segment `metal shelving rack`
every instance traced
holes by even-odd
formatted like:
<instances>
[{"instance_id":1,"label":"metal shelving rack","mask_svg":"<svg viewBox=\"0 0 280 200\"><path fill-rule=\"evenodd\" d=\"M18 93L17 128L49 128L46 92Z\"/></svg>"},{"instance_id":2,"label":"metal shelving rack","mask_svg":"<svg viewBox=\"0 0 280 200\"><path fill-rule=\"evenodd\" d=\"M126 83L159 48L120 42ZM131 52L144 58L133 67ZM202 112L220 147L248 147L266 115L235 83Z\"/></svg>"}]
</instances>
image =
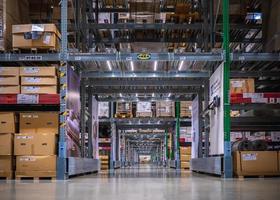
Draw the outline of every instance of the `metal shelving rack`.
<instances>
[{"instance_id":1,"label":"metal shelving rack","mask_svg":"<svg viewBox=\"0 0 280 200\"><path fill-rule=\"evenodd\" d=\"M59 148L57 171L57 175L59 179L67 179L69 175L68 166L68 162L66 152L65 127L67 112L66 107L67 73L66 69L68 65L76 65L80 67L82 72L82 79L99 78L121 78L128 79L132 77L141 78L146 78L153 77L151 83L155 83L162 79L173 78L169 85L186 84L192 85L198 80L182 82L175 79L179 77L186 78L197 78L203 81L204 88L207 88L208 80L211 71L216 63L224 63L226 71L224 75L224 82L226 86L223 93L227 94L229 89L229 77L252 77L267 76L280 77L279 72L273 72L269 70L263 71L256 69L250 71L230 70L230 63L271 62L280 62L280 53L231 53L229 47L229 42L240 42L236 39L232 39L230 29L241 30L239 31L257 28L261 28L260 25L251 25L229 24L229 0L223 0L223 23L218 23L217 28L223 32L223 37L215 39L212 32L208 26L213 27L213 20L211 16L210 24L206 18L202 23L173 25L175 24L142 24L140 25L132 23L126 24L102 24L92 23L86 24L85 15L80 16L76 15L78 22L76 25L78 37L85 46L87 43L85 36L87 31L92 30L90 34L99 29L147 29L168 29L172 28L200 30L204 30L204 34L210 34L210 41L204 41L213 44L217 41L224 41L224 48L218 52L208 52L209 46L205 46L205 52L189 53L149 53L150 58L149 61L199 61L207 62L209 64L206 72L181 72L175 71L171 73L155 72L123 72L119 71L107 72L93 72L89 73L83 70L83 63L89 62L108 61L139 61L139 53L92 53L70 52L68 48L68 25L67 16L68 0L61 0L61 50L59 53L47 54L14 54L8 53L0 54L0 62L5 64L10 63L35 63L39 62L60 63L60 94L61 98L60 111L60 123ZM230 118L229 113L230 107L229 100L229 96L225 95L225 105L226 110L224 118L225 122L225 143L224 176L227 178L232 177L231 150L229 141L230 125ZM168 86L158 89L158 92L164 93L175 92L198 94L199 90L189 87L177 89ZM118 88L105 89L104 85L93 88L87 92L106 93L132 92L136 91L129 87L125 90ZM95 9L91 7L90 12L94 11L96 16L100 13L105 12L127 12L126 8L101 8ZM76 1L74 3L77 13L79 8L86 10L86 3L92 4L93 0ZM204 164L214 165L213 157L208 157L207 145L206 150L205 158L200 158L205 160ZM261 42L257 39L253 39L239 41L245 43L256 43ZM122 41L122 39L116 39L108 42L114 43ZM172 11L172 9L162 8L161 12ZM182 98L173 96L171 100L182 100ZM207 90L204 90L204 98L207 99ZM113 101L118 99L113 97L108 100ZM142 90L144 92L151 92L154 90ZM222 169L218 169L218 173L222 174ZM93 15L88 17L93 20ZM207 0L201 0L206 4ZM204 126L207 127L207 120ZM233 119L232 123L237 123ZM125 82L119 82L120 85ZM113 120L109 121L114 124ZM83 46L83 50L87 49ZM141 89L137 90L141 93ZM157 41L162 43L162 40ZM174 119L171 120L174 124Z\"/></svg>"}]
</instances>

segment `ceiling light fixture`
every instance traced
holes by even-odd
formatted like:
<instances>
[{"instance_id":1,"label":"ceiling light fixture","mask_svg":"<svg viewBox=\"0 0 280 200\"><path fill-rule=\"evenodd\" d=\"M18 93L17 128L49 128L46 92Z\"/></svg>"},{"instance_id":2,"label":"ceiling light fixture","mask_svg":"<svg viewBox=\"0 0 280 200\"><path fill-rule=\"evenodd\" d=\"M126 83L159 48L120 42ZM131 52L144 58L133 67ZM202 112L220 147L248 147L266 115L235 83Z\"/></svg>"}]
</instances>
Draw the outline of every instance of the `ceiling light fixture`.
<instances>
[{"instance_id":1,"label":"ceiling light fixture","mask_svg":"<svg viewBox=\"0 0 280 200\"><path fill-rule=\"evenodd\" d=\"M171 93L170 94L169 92L168 97L171 97Z\"/></svg>"},{"instance_id":2,"label":"ceiling light fixture","mask_svg":"<svg viewBox=\"0 0 280 200\"><path fill-rule=\"evenodd\" d=\"M131 71L134 71L134 64L131 60L130 62L131 67Z\"/></svg>"},{"instance_id":3,"label":"ceiling light fixture","mask_svg":"<svg viewBox=\"0 0 280 200\"><path fill-rule=\"evenodd\" d=\"M112 71L112 67L110 61L106 61L108 67L110 71Z\"/></svg>"},{"instance_id":4,"label":"ceiling light fixture","mask_svg":"<svg viewBox=\"0 0 280 200\"><path fill-rule=\"evenodd\" d=\"M157 71L158 61L155 61L154 64L154 71Z\"/></svg>"},{"instance_id":5,"label":"ceiling light fixture","mask_svg":"<svg viewBox=\"0 0 280 200\"><path fill-rule=\"evenodd\" d=\"M183 66L184 61L180 61L179 67L178 70L181 71Z\"/></svg>"},{"instance_id":6,"label":"ceiling light fixture","mask_svg":"<svg viewBox=\"0 0 280 200\"><path fill-rule=\"evenodd\" d=\"M119 96L122 97L122 93L120 93Z\"/></svg>"}]
</instances>

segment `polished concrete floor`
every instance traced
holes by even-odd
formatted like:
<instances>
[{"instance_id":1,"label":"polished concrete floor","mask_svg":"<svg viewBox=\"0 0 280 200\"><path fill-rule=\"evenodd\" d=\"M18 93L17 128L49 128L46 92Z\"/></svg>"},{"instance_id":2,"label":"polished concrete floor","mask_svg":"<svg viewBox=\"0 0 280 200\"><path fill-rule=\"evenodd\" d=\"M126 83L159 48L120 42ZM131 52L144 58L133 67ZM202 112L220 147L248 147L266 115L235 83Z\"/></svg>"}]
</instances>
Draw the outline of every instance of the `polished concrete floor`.
<instances>
[{"instance_id":1,"label":"polished concrete floor","mask_svg":"<svg viewBox=\"0 0 280 200\"><path fill-rule=\"evenodd\" d=\"M12 199L13 200L58 200L62 199L85 200L168 200L242 200L280 200L280 178L271 178L259 179L259 178L240 180L236 179L224 180L220 178L187 172L179 173L172 169L168 170L160 168L148 166L139 168L133 168L117 171L109 174L104 172L102 173L73 178L67 181L43 182L38 183L13 181L7 182L0 182L0 200Z\"/></svg>"}]
</instances>

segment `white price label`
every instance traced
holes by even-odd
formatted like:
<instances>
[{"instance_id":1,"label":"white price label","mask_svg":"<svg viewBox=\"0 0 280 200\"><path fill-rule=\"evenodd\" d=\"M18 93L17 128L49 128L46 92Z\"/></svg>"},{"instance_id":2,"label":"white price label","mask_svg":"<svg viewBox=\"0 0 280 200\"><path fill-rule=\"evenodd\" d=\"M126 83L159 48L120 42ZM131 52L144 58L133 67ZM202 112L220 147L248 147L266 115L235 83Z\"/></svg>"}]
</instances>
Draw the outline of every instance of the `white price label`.
<instances>
[{"instance_id":1,"label":"white price label","mask_svg":"<svg viewBox=\"0 0 280 200\"><path fill-rule=\"evenodd\" d=\"M246 154L243 154L242 156L242 160L247 161L257 160L257 154L255 153L250 153Z\"/></svg>"},{"instance_id":2,"label":"white price label","mask_svg":"<svg viewBox=\"0 0 280 200\"><path fill-rule=\"evenodd\" d=\"M38 104L39 102L39 95L30 95L22 94L18 94L17 97L17 103L20 104Z\"/></svg>"},{"instance_id":3,"label":"white price label","mask_svg":"<svg viewBox=\"0 0 280 200\"><path fill-rule=\"evenodd\" d=\"M40 24L33 24L31 28L31 31L42 32L44 32L44 25Z\"/></svg>"}]
</instances>

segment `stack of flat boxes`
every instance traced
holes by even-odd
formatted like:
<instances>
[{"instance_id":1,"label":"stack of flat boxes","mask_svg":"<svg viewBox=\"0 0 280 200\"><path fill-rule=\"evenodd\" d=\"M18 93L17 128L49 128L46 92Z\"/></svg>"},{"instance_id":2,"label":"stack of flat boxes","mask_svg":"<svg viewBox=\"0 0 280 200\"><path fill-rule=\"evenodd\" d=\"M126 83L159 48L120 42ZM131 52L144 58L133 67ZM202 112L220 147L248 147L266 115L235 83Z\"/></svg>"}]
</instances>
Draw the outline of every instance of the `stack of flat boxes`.
<instances>
[{"instance_id":1,"label":"stack of flat boxes","mask_svg":"<svg viewBox=\"0 0 280 200\"><path fill-rule=\"evenodd\" d=\"M58 113L54 112L28 112L24 113L19 113L19 134L16 134L14 140L14 153L16 156L16 178L27 177L47 177L56 178L56 147L59 124L59 120Z\"/></svg>"},{"instance_id":2,"label":"stack of flat boxes","mask_svg":"<svg viewBox=\"0 0 280 200\"><path fill-rule=\"evenodd\" d=\"M175 102L167 101L159 101L157 102L156 103L156 116L159 117L175 117Z\"/></svg>"},{"instance_id":3,"label":"stack of flat boxes","mask_svg":"<svg viewBox=\"0 0 280 200\"><path fill-rule=\"evenodd\" d=\"M190 169L191 152L191 147L180 147L180 155L181 165L181 169Z\"/></svg>"},{"instance_id":4,"label":"stack of flat boxes","mask_svg":"<svg viewBox=\"0 0 280 200\"><path fill-rule=\"evenodd\" d=\"M20 68L21 88L21 93L24 94L57 94L57 83L56 68L54 67L22 67Z\"/></svg>"},{"instance_id":5,"label":"stack of flat boxes","mask_svg":"<svg viewBox=\"0 0 280 200\"><path fill-rule=\"evenodd\" d=\"M8 112L10 113L1 112L0 115L0 177L4 177L10 179L14 178L13 177L13 142L15 130L15 118L14 113Z\"/></svg>"},{"instance_id":6,"label":"stack of flat boxes","mask_svg":"<svg viewBox=\"0 0 280 200\"><path fill-rule=\"evenodd\" d=\"M152 117L153 113L152 112L152 103L150 102L137 102L136 117Z\"/></svg>"},{"instance_id":7,"label":"stack of flat boxes","mask_svg":"<svg viewBox=\"0 0 280 200\"><path fill-rule=\"evenodd\" d=\"M180 103L180 117L192 118L190 117L192 117L191 110L192 105L192 101L183 101L181 102Z\"/></svg>"},{"instance_id":8,"label":"stack of flat boxes","mask_svg":"<svg viewBox=\"0 0 280 200\"><path fill-rule=\"evenodd\" d=\"M132 108L132 102L117 102L116 107L116 117L119 118L131 118L133 117Z\"/></svg>"},{"instance_id":9,"label":"stack of flat boxes","mask_svg":"<svg viewBox=\"0 0 280 200\"><path fill-rule=\"evenodd\" d=\"M100 168L101 166L101 170L108 170L109 168L109 156L107 155L101 155L99 156L101 165Z\"/></svg>"},{"instance_id":10,"label":"stack of flat boxes","mask_svg":"<svg viewBox=\"0 0 280 200\"><path fill-rule=\"evenodd\" d=\"M0 94L18 94L20 93L19 78L19 68L17 67L0 67Z\"/></svg>"}]
</instances>

